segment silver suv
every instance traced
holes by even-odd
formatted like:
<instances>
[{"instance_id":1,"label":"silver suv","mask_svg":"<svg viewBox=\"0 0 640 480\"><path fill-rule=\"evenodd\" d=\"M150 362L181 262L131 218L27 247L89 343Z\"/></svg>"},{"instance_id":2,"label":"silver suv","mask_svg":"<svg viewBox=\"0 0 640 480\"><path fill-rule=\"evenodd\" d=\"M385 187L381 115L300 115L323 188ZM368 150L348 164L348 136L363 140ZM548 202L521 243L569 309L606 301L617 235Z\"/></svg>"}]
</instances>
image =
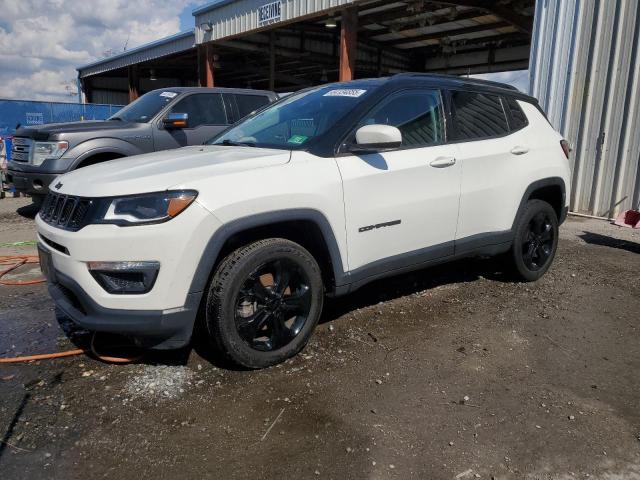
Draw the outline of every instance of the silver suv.
<instances>
[{"instance_id":1,"label":"silver suv","mask_svg":"<svg viewBox=\"0 0 640 480\"><path fill-rule=\"evenodd\" d=\"M52 124L19 128L14 136L11 160L8 165L8 181L14 184L17 190L32 195L36 204L40 204L48 191L48 187L57 176L75 169L117 158L192 145L201 144L245 116L276 99L276 94L268 91L237 89L192 87L188 88L168 88L151 91L125 107L105 121L92 121Z\"/></svg>"}]
</instances>

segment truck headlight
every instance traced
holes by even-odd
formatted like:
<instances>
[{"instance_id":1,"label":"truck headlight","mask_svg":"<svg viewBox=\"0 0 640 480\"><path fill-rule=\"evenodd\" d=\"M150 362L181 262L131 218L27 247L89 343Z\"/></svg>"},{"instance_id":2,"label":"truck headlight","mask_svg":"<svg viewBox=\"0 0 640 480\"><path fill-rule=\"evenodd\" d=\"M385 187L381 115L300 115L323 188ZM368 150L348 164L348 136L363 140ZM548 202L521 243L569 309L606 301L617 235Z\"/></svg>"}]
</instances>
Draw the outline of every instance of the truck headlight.
<instances>
[{"instance_id":1,"label":"truck headlight","mask_svg":"<svg viewBox=\"0 0 640 480\"><path fill-rule=\"evenodd\" d=\"M197 191L186 190L188 191L169 191L102 199L102 204L99 215L92 223L109 223L123 226L156 223L161 223L177 216L189 206L197 197Z\"/></svg>"},{"instance_id":2,"label":"truck headlight","mask_svg":"<svg viewBox=\"0 0 640 480\"><path fill-rule=\"evenodd\" d=\"M54 142L34 142L31 151L31 163L36 166L41 165L45 159L55 159L59 158L68 150L69 146L68 141L58 141Z\"/></svg>"}]
</instances>

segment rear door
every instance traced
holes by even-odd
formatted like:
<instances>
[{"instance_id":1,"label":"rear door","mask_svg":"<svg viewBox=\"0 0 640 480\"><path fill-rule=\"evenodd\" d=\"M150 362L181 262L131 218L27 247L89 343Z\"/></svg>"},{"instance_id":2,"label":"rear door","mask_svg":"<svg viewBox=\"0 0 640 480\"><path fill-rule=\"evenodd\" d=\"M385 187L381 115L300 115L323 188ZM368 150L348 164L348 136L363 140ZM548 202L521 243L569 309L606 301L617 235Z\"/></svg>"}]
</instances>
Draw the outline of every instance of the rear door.
<instances>
[{"instance_id":1,"label":"rear door","mask_svg":"<svg viewBox=\"0 0 640 480\"><path fill-rule=\"evenodd\" d=\"M154 144L156 150L163 150L181 147L189 145L197 145L201 144L226 128L230 123L230 118L220 93L195 93L178 100L167 113L186 113L188 117L188 128L166 129L162 124L161 120L156 123L154 130Z\"/></svg>"},{"instance_id":2,"label":"rear door","mask_svg":"<svg viewBox=\"0 0 640 480\"><path fill-rule=\"evenodd\" d=\"M462 181L459 217L456 240L456 252L460 253L466 249L471 249L481 243L490 244L511 228L514 217L520 199L514 200L514 191L519 188L519 179L525 170L522 162L527 161L530 143L522 129L526 126L526 118L519 108L516 100L513 115L508 111L509 105L502 96L484 92L460 91L450 91L454 136L458 150L457 156L462 164ZM515 128L516 115L519 128Z\"/></svg>"},{"instance_id":3,"label":"rear door","mask_svg":"<svg viewBox=\"0 0 640 480\"><path fill-rule=\"evenodd\" d=\"M270 103L270 99L268 96L259 94L239 93L233 94L236 107L236 121L245 117L257 110Z\"/></svg>"},{"instance_id":4,"label":"rear door","mask_svg":"<svg viewBox=\"0 0 640 480\"><path fill-rule=\"evenodd\" d=\"M395 151L366 154L344 154L336 158L342 176L347 227L349 267L352 271L365 267L367 275L379 273L375 269L390 270L453 254L460 188L460 167L455 158L456 146L445 144L445 111L441 91L434 89L413 89L396 93L382 101L363 117L358 126L370 124L383 124L395 126L402 132L403 146ZM353 142L353 135L347 142Z\"/></svg>"}]
</instances>

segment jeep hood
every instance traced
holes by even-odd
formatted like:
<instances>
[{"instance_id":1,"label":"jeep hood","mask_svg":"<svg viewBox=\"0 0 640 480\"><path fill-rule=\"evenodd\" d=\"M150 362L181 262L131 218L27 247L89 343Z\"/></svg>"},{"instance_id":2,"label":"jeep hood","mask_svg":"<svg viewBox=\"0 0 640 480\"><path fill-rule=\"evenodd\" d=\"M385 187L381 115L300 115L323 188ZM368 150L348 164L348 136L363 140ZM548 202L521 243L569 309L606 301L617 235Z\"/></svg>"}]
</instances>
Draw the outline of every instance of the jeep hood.
<instances>
[{"instance_id":1,"label":"jeep hood","mask_svg":"<svg viewBox=\"0 0 640 480\"><path fill-rule=\"evenodd\" d=\"M228 146L192 146L182 148L122 158L79 169L56 178L50 186L51 191L66 194L85 197L103 197L162 191L174 188L188 188L191 182L209 177L234 173L245 170L270 167L287 163L290 159L291 151L250 147Z\"/></svg>"}]
</instances>

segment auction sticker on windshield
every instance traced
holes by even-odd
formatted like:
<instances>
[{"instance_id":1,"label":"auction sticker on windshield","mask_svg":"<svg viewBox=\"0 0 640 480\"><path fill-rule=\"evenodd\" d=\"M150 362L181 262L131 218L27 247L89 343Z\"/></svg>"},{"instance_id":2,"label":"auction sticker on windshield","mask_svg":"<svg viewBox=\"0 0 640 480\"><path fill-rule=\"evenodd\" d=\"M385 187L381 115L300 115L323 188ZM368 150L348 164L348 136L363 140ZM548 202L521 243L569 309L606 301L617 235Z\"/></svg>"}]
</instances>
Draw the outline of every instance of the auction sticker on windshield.
<instances>
[{"instance_id":1,"label":"auction sticker on windshield","mask_svg":"<svg viewBox=\"0 0 640 480\"><path fill-rule=\"evenodd\" d=\"M293 144L301 145L302 144L308 139L308 137L303 135L293 135L293 136L289 138L287 142Z\"/></svg>"},{"instance_id":2,"label":"auction sticker on windshield","mask_svg":"<svg viewBox=\"0 0 640 480\"><path fill-rule=\"evenodd\" d=\"M324 94L325 97L350 97L355 98L359 97L365 93L366 93L366 90L360 89L335 89L337 90L332 90Z\"/></svg>"},{"instance_id":3,"label":"auction sticker on windshield","mask_svg":"<svg viewBox=\"0 0 640 480\"><path fill-rule=\"evenodd\" d=\"M173 97L177 96L177 93L173 92L166 91L164 92L163 92L159 95L162 97L175 98Z\"/></svg>"}]
</instances>

